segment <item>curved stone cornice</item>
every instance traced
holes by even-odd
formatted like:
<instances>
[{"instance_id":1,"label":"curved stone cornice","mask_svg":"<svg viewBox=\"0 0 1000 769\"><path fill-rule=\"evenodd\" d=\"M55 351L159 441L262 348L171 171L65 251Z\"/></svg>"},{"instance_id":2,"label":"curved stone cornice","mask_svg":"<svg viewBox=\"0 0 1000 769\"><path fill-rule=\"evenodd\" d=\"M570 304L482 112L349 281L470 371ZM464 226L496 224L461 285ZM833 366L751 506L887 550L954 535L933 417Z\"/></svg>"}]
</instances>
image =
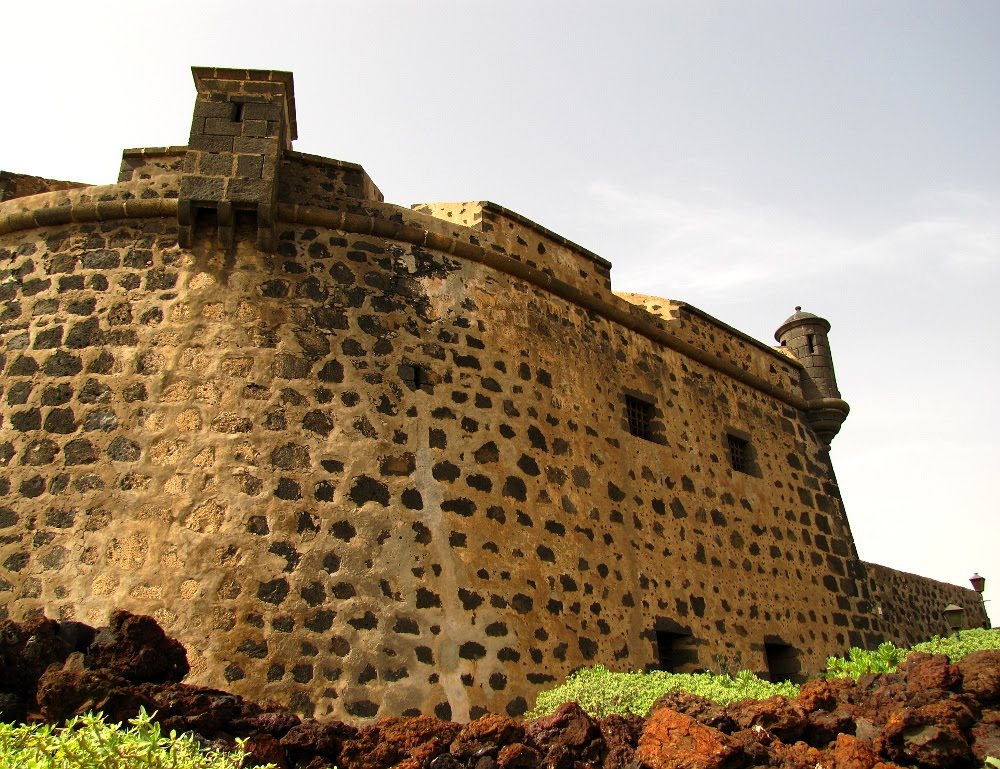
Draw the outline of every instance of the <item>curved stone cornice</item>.
<instances>
[{"instance_id":1,"label":"curved stone cornice","mask_svg":"<svg viewBox=\"0 0 1000 769\"><path fill-rule=\"evenodd\" d=\"M558 297L636 332L741 383L805 413L816 412L817 422L825 425L838 417L842 423L850 407L842 399L828 398L809 400L767 381L677 337L664 322L645 310L613 296L610 301L591 295L548 274L492 249L432 230L437 221L431 216L388 204L367 202L364 206L370 209L391 209L392 217L375 215L374 210L361 213L340 208L332 209L286 204L277 205L277 219L287 223L323 227L356 234L372 235L420 246L479 263L521 279ZM177 217L178 204L177 198L131 198L123 200L84 201L72 199L83 196L88 188L58 193L67 203L45 207L24 206L30 199L17 199L19 210L6 211L14 201L0 205L0 235L41 227L80 223L132 219ZM775 352L776 356L801 370L801 363Z\"/></svg>"}]
</instances>

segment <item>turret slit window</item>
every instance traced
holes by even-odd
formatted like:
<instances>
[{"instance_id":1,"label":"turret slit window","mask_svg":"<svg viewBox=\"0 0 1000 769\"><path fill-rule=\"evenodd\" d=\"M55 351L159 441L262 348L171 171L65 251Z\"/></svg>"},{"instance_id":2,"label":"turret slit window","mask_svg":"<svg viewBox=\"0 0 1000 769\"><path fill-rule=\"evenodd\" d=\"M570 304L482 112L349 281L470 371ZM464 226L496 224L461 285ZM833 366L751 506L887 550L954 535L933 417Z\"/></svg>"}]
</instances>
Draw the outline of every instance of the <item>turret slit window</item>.
<instances>
[{"instance_id":1,"label":"turret slit window","mask_svg":"<svg viewBox=\"0 0 1000 769\"><path fill-rule=\"evenodd\" d=\"M240 102L231 102L231 122L242 122L244 113L244 103Z\"/></svg>"},{"instance_id":2,"label":"turret slit window","mask_svg":"<svg viewBox=\"0 0 1000 769\"><path fill-rule=\"evenodd\" d=\"M808 334L807 337L808 351L810 355L815 353L815 334Z\"/></svg>"}]
</instances>

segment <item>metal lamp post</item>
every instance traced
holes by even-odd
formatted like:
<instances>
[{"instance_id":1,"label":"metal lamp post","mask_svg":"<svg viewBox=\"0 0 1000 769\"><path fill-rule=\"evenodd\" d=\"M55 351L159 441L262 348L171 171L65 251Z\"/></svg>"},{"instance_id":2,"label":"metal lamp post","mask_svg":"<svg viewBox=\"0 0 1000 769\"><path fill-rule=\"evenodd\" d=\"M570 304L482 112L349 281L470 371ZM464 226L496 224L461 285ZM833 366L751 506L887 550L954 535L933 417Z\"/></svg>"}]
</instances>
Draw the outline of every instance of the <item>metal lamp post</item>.
<instances>
[{"instance_id":1,"label":"metal lamp post","mask_svg":"<svg viewBox=\"0 0 1000 769\"><path fill-rule=\"evenodd\" d=\"M958 606L954 604L950 604L943 609L942 613L950 629L954 631L957 637L960 637L960 631L963 626L963 619L964 611L963 607Z\"/></svg>"},{"instance_id":2,"label":"metal lamp post","mask_svg":"<svg viewBox=\"0 0 1000 769\"><path fill-rule=\"evenodd\" d=\"M984 593L985 585L985 578L981 576L976 572L969 580L975 592L977 592L980 596L983 608L983 613L986 618L984 621L984 627L988 629L989 625L988 616L986 612Z\"/></svg>"}]
</instances>

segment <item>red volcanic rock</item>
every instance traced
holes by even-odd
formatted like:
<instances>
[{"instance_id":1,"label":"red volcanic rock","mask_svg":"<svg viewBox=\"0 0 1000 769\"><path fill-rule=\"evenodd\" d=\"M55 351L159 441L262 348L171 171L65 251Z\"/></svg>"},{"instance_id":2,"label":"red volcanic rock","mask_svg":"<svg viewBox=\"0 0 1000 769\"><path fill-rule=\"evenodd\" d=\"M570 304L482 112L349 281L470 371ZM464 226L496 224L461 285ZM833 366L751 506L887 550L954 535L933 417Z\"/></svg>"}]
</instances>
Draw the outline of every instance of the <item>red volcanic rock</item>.
<instances>
[{"instance_id":1,"label":"red volcanic rock","mask_svg":"<svg viewBox=\"0 0 1000 769\"><path fill-rule=\"evenodd\" d=\"M252 734L258 732L263 732L279 738L301 722L298 716L278 706L272 706L275 710L269 710L265 712L244 715L236 725L235 732L241 734ZM345 738L357 736L358 730L351 727L351 734L345 734Z\"/></svg>"},{"instance_id":2,"label":"red volcanic rock","mask_svg":"<svg viewBox=\"0 0 1000 769\"><path fill-rule=\"evenodd\" d=\"M632 762L637 745L645 725L645 719L635 715L622 716L618 715L612 715L606 717L599 722L599 727L605 747L603 769L621 769Z\"/></svg>"},{"instance_id":3,"label":"red volcanic rock","mask_svg":"<svg viewBox=\"0 0 1000 769\"><path fill-rule=\"evenodd\" d=\"M650 717L642 734L634 758L648 769L726 769L740 765L742 756L736 743L728 736L717 730L702 724L691 717L668 709L661 709Z\"/></svg>"},{"instance_id":4,"label":"red volcanic rock","mask_svg":"<svg viewBox=\"0 0 1000 769\"><path fill-rule=\"evenodd\" d=\"M817 679L809 681L802 685L799 695L796 699L796 704L807 713L812 713L816 711L832 711L840 704L855 702L857 695L857 686L854 680L850 678L836 678L831 680Z\"/></svg>"},{"instance_id":5,"label":"red volcanic rock","mask_svg":"<svg viewBox=\"0 0 1000 769\"><path fill-rule=\"evenodd\" d=\"M983 711L981 721L969 729L970 746L978 763L982 764L987 756L1000 757L1000 711Z\"/></svg>"},{"instance_id":6,"label":"red volcanic rock","mask_svg":"<svg viewBox=\"0 0 1000 769\"><path fill-rule=\"evenodd\" d=\"M993 703L1000 701L1000 650L981 650L968 655L959 661L957 665L963 679L963 691L973 697L982 705Z\"/></svg>"},{"instance_id":7,"label":"red volcanic rock","mask_svg":"<svg viewBox=\"0 0 1000 769\"><path fill-rule=\"evenodd\" d=\"M59 622L42 617L29 620L22 624L6 621L0 622L0 663L4 672L3 686L4 691L23 692L34 686L40 676L50 664L63 662L73 650L59 635Z\"/></svg>"},{"instance_id":8,"label":"red volcanic rock","mask_svg":"<svg viewBox=\"0 0 1000 769\"><path fill-rule=\"evenodd\" d=\"M215 746L232 747L236 738L246 738L247 767L273 763L280 769L444 769L744 769L754 766L782 769L871 769L963 769L981 765L986 756L1000 753L1000 651L977 652L954 666L941 656L914 655L898 674L809 682L794 702L779 696L759 702L746 701L723 708L695 695L675 691L657 701L646 720L638 716L610 716L596 722L575 703L565 704L549 717L526 723L500 715L488 715L464 726L430 717L385 718L363 729L337 721L302 720L284 707L258 704L227 692L175 682L187 667L184 648L166 636L151 618L116 612L109 627L98 635L88 626L37 619L24 624L0 623L0 707L9 720L31 716L56 723L88 710L102 710L110 722L128 720L144 706L166 731L195 732Z\"/></svg>"},{"instance_id":9,"label":"red volcanic rock","mask_svg":"<svg viewBox=\"0 0 1000 769\"><path fill-rule=\"evenodd\" d=\"M173 729L179 733L194 731L208 738L213 738L220 730L232 734L234 722L238 721L248 708L256 707L239 697L222 691L178 683L162 684L146 684L137 685L135 689L154 703L154 708L157 712L157 720L167 732Z\"/></svg>"},{"instance_id":10,"label":"red volcanic rock","mask_svg":"<svg viewBox=\"0 0 1000 769\"><path fill-rule=\"evenodd\" d=\"M770 765L782 769L814 769L818 766L823 766L824 753L802 741L798 741L791 744L786 744L779 740L775 740L771 747L773 757Z\"/></svg>"},{"instance_id":11,"label":"red volcanic rock","mask_svg":"<svg viewBox=\"0 0 1000 769\"><path fill-rule=\"evenodd\" d=\"M872 687L861 697L857 706L859 714L864 716L872 725L878 728L885 724L892 715L902 709L908 707L909 699L913 696L914 692L908 692L900 679L884 685ZM888 678L882 676L878 678Z\"/></svg>"},{"instance_id":12,"label":"red volcanic rock","mask_svg":"<svg viewBox=\"0 0 1000 769\"><path fill-rule=\"evenodd\" d=\"M834 769L871 769L880 762L878 755L869 744L850 735L842 734L837 737L835 742L827 751L829 762L824 762L823 766L830 766Z\"/></svg>"},{"instance_id":13,"label":"red volcanic rock","mask_svg":"<svg viewBox=\"0 0 1000 769\"><path fill-rule=\"evenodd\" d=\"M760 727L752 729L740 730L730 735L731 742L743 755L748 764L754 766L770 766L774 759L774 754L769 747L775 742L775 737Z\"/></svg>"},{"instance_id":14,"label":"red volcanic rock","mask_svg":"<svg viewBox=\"0 0 1000 769\"><path fill-rule=\"evenodd\" d=\"M42 617L36 617L19 624L9 621L0 621L0 668L3 672L0 682L0 720L9 722L24 719L34 703L34 694L38 679L51 664L61 665L72 652L81 651L90 643L94 635L93 629L80 623L70 621L58 622Z\"/></svg>"},{"instance_id":15,"label":"red volcanic rock","mask_svg":"<svg viewBox=\"0 0 1000 769\"><path fill-rule=\"evenodd\" d=\"M959 769L972 766L973 754L958 722L951 719L938 722L933 719L942 715L953 716L952 713L929 712L923 708L914 710L908 708L891 714L881 733L875 740L874 748L881 754L898 763L914 764L931 769Z\"/></svg>"},{"instance_id":16,"label":"red volcanic rock","mask_svg":"<svg viewBox=\"0 0 1000 769\"><path fill-rule=\"evenodd\" d=\"M795 703L780 695L759 701L747 700L734 703L726 708L726 713L743 729L761 727L785 742L792 742L798 739L804 732L808 723L805 711Z\"/></svg>"},{"instance_id":17,"label":"red volcanic rock","mask_svg":"<svg viewBox=\"0 0 1000 769\"><path fill-rule=\"evenodd\" d=\"M109 722L121 722L136 717L141 706L151 713L155 708L155 703L132 686L129 681L110 672L88 670L83 667L82 655L74 652L62 667L52 666L42 675L38 682L36 698L41 718L49 723L58 723L73 716L90 711L102 711Z\"/></svg>"},{"instance_id":18,"label":"red volcanic rock","mask_svg":"<svg viewBox=\"0 0 1000 769\"><path fill-rule=\"evenodd\" d=\"M267 733L257 733L248 738L244 744L245 758L242 766L250 768L274 763L275 769L291 769L284 750L277 739Z\"/></svg>"},{"instance_id":19,"label":"red volcanic rock","mask_svg":"<svg viewBox=\"0 0 1000 769\"><path fill-rule=\"evenodd\" d=\"M520 743L524 740L525 729L522 724L506 716L490 714L471 722L463 727L450 745L450 753L457 758L464 759L489 754L496 756L502 746L514 743Z\"/></svg>"},{"instance_id":20,"label":"red volcanic rock","mask_svg":"<svg viewBox=\"0 0 1000 769\"><path fill-rule=\"evenodd\" d=\"M336 763L340 752L342 735L335 723L323 724L313 721L301 723L291 728L279 741L290 761L294 764L306 763L315 757L323 758L328 766Z\"/></svg>"},{"instance_id":21,"label":"red volcanic rock","mask_svg":"<svg viewBox=\"0 0 1000 769\"><path fill-rule=\"evenodd\" d=\"M408 758L396 765L393 769L422 769L430 765L434 766L438 769L442 769L441 761L451 758L447 751L449 746L445 740L441 738L435 737L430 740L415 747Z\"/></svg>"},{"instance_id":22,"label":"red volcanic rock","mask_svg":"<svg viewBox=\"0 0 1000 769\"><path fill-rule=\"evenodd\" d=\"M855 735L857 730L854 707L850 705L840 705L829 711L819 710L809 713L807 718L808 722L802 736L804 741L816 747L824 747L837 739L839 735Z\"/></svg>"},{"instance_id":23,"label":"red volcanic rock","mask_svg":"<svg viewBox=\"0 0 1000 769\"><path fill-rule=\"evenodd\" d=\"M599 724L592 718L576 703L565 703L550 715L528 724L525 730L526 740L544 756L544 765L553 769L561 769L574 766L575 761L596 762L605 748Z\"/></svg>"},{"instance_id":24,"label":"red volcanic rock","mask_svg":"<svg viewBox=\"0 0 1000 769\"><path fill-rule=\"evenodd\" d=\"M161 683L181 681L189 671L185 648L178 642L168 637L153 618L119 610L112 614L109 626L101 629L86 653L86 666L92 670L101 669L108 670L134 683Z\"/></svg>"},{"instance_id":25,"label":"red volcanic rock","mask_svg":"<svg viewBox=\"0 0 1000 769\"><path fill-rule=\"evenodd\" d=\"M837 694L830 681L823 679L815 679L805 683L801 686L799 695L796 699L797 704L808 714L818 710L827 711L833 710L838 701ZM836 681L845 679L833 679Z\"/></svg>"},{"instance_id":26,"label":"red volcanic rock","mask_svg":"<svg viewBox=\"0 0 1000 769\"><path fill-rule=\"evenodd\" d=\"M736 730L737 726L727 713L725 708L706 698L681 690L673 690L663 694L651 705L646 715L649 716L659 709L667 708L689 716L703 724L720 729L728 733Z\"/></svg>"},{"instance_id":27,"label":"red volcanic rock","mask_svg":"<svg viewBox=\"0 0 1000 769\"><path fill-rule=\"evenodd\" d=\"M340 769L388 769L411 757L418 748L433 741L434 750L444 753L461 728L459 724L442 721L430 716L390 717L379 719L374 725L359 729L356 737L344 739L340 753Z\"/></svg>"},{"instance_id":28,"label":"red volcanic rock","mask_svg":"<svg viewBox=\"0 0 1000 769\"><path fill-rule=\"evenodd\" d=\"M522 743L513 743L504 746L499 752L496 759L497 766L501 769L533 769L541 764L542 758L541 754L535 749ZM609 764L605 763L605 769L614 769Z\"/></svg>"},{"instance_id":29,"label":"red volcanic rock","mask_svg":"<svg viewBox=\"0 0 1000 769\"><path fill-rule=\"evenodd\" d=\"M445 752L432 759L426 766L430 769L465 769L465 764L461 761L453 756L449 753ZM404 762L396 768L399 769L406 764L406 769L417 769L408 765L407 762Z\"/></svg>"},{"instance_id":30,"label":"red volcanic rock","mask_svg":"<svg viewBox=\"0 0 1000 769\"><path fill-rule=\"evenodd\" d=\"M959 667L950 663L947 655L933 655L919 652L915 652L910 654L900 666L899 671L904 675L906 688L911 691L924 691L933 689L954 690L961 684L962 676Z\"/></svg>"},{"instance_id":31,"label":"red volcanic rock","mask_svg":"<svg viewBox=\"0 0 1000 769\"><path fill-rule=\"evenodd\" d=\"M976 716L968 703L956 698L936 702L920 707L915 711L918 716L928 722L939 723L950 723L961 729L966 729L976 722Z\"/></svg>"}]
</instances>

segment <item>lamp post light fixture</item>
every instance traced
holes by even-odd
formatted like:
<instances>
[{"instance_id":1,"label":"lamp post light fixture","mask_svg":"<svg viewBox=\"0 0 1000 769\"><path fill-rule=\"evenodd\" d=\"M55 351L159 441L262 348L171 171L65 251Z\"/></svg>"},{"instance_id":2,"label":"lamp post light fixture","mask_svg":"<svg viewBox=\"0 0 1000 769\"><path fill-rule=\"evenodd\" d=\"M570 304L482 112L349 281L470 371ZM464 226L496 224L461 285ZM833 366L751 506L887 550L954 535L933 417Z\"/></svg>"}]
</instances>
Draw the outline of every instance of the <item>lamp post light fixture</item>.
<instances>
[{"instance_id":1,"label":"lamp post light fixture","mask_svg":"<svg viewBox=\"0 0 1000 769\"><path fill-rule=\"evenodd\" d=\"M989 619L987 614L985 605L986 601L984 597L985 582L985 578L981 576L976 572L969 580L974 591L978 593L981 599L984 617L983 627L989 630Z\"/></svg>"},{"instance_id":2,"label":"lamp post light fixture","mask_svg":"<svg viewBox=\"0 0 1000 769\"><path fill-rule=\"evenodd\" d=\"M942 613L947 623L951 630L955 631L956 637L960 637L960 631L963 626L963 619L964 611L963 607L958 606L954 604L950 604L943 609Z\"/></svg>"}]
</instances>

